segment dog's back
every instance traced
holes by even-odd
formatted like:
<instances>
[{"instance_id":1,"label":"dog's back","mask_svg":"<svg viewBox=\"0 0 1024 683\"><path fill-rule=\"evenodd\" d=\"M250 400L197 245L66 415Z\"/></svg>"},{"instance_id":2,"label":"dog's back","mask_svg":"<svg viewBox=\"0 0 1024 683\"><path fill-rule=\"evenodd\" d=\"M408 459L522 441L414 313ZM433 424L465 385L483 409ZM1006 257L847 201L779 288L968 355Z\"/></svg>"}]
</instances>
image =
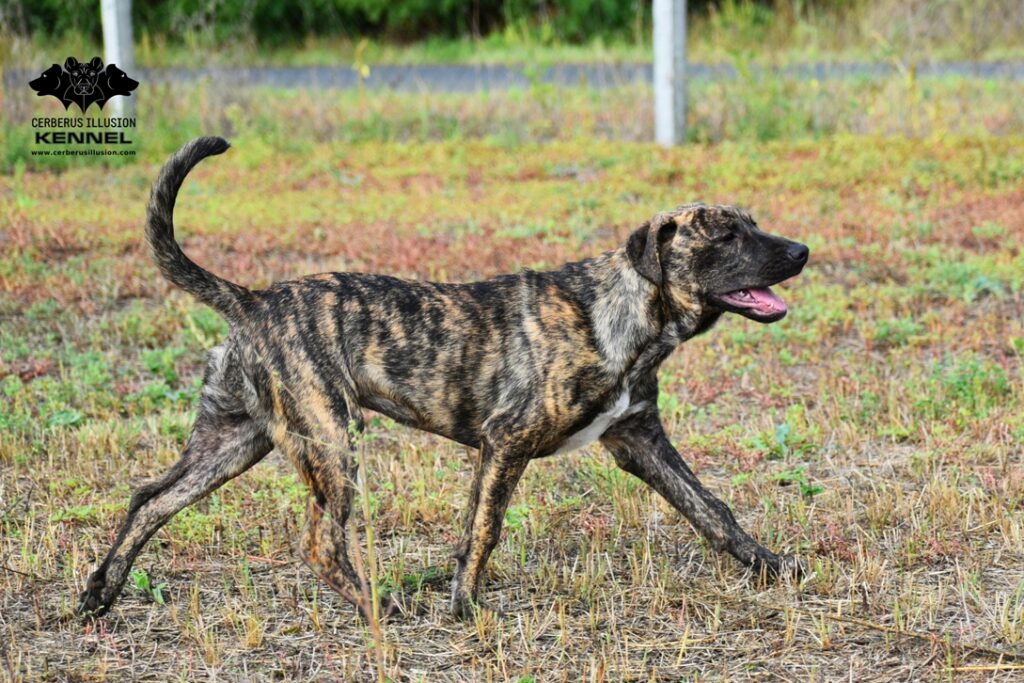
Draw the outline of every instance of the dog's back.
<instances>
[{"instance_id":1,"label":"dog's back","mask_svg":"<svg viewBox=\"0 0 1024 683\"><path fill-rule=\"evenodd\" d=\"M597 352L585 326L586 310L559 284L557 274L528 271L476 283L458 284L410 281L382 275L350 273L322 274L276 284L265 290L251 292L234 324L239 328L238 343L247 346L240 357L253 359L252 368L268 363L285 384L302 394L283 401L285 411L301 413L318 401L306 393L322 393L328 402L343 400L347 391L356 404L382 413L404 423L477 448L482 424L490 417L490 407L508 404L509 395L542 396L545 404L572 419L587 417L571 415L586 394L607 389L605 379L594 375ZM268 414L276 410L269 396L259 410ZM537 421L542 427L546 410L537 410Z\"/></svg>"}]
</instances>

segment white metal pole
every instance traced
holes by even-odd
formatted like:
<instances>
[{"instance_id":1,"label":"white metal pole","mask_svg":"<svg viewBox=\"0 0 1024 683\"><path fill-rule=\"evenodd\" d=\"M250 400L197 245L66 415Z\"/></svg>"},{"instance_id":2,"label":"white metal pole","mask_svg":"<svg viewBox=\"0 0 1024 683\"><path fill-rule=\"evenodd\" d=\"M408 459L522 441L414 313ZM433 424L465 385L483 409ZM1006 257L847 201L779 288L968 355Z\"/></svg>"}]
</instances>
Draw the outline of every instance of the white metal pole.
<instances>
[{"instance_id":1,"label":"white metal pole","mask_svg":"<svg viewBox=\"0 0 1024 683\"><path fill-rule=\"evenodd\" d=\"M131 16L131 0L101 0L102 23L105 58L105 64L114 64L130 75L134 74L133 42ZM135 116L134 97L117 96L109 101L111 116Z\"/></svg>"},{"instance_id":2,"label":"white metal pole","mask_svg":"<svg viewBox=\"0 0 1024 683\"><path fill-rule=\"evenodd\" d=\"M658 143L666 147L684 143L686 134L686 84L685 75L686 53L686 0L653 0L654 83L655 135Z\"/></svg>"}]
</instances>

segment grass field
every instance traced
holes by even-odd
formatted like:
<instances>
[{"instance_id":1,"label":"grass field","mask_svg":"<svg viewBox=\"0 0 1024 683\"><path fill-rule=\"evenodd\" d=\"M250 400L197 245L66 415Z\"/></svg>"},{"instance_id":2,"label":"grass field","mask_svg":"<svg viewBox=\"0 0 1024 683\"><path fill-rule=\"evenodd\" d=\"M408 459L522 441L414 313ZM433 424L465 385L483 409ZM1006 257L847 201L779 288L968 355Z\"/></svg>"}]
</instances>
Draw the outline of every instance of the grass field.
<instances>
[{"instance_id":1,"label":"grass field","mask_svg":"<svg viewBox=\"0 0 1024 683\"><path fill-rule=\"evenodd\" d=\"M25 155L21 128L6 126L0 198L0 677L23 680L366 680L382 672L395 680L1019 680L1024 662L1024 300L1024 147L1019 84L897 82L837 91L756 91L744 99L711 89L693 105L707 142L667 151L639 141L649 133L649 92L562 94L551 90L465 98L394 96L288 100L292 108L227 101L214 87L140 128L138 163L51 168ZM369 431L368 518L356 520L360 537L374 529L381 585L420 612L385 624L379 639L296 559L304 490L278 453L175 519L146 546L130 584L109 616L92 624L66 618L87 574L111 543L132 488L175 462L192 418L204 354L226 330L219 317L161 280L140 242L145 200L163 153L199 132L228 132L236 147L196 169L179 196L177 227L187 253L213 270L248 286L323 269L381 271L408 277L465 280L526 267L543 268L615 247L650 214L693 199L745 205L765 228L808 243L813 257L804 274L782 288L792 314L770 327L731 317L676 352L663 368L660 406L669 434L706 484L732 505L743 525L769 546L805 557L813 572L804 582L761 588L735 562L709 550L688 523L596 449L531 464L507 514L505 535L491 562L485 597L505 611L462 624L447 615L449 557L468 487L470 454L460 447L374 417ZM819 129L807 126L806 110L834 116ZM765 134L737 127L759 122L778 125ZM37 104L8 100L9 112Z\"/></svg>"}]
</instances>

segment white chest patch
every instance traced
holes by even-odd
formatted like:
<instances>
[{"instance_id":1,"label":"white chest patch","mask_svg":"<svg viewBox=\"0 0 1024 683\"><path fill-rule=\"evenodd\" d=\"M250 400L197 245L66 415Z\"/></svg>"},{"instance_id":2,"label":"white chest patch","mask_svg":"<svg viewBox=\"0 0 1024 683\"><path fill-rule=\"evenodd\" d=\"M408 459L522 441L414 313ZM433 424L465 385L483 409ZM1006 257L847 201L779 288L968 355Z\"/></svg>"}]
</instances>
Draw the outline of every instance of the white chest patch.
<instances>
[{"instance_id":1,"label":"white chest patch","mask_svg":"<svg viewBox=\"0 0 1024 683\"><path fill-rule=\"evenodd\" d=\"M610 409L599 415L588 425L579 431L571 435L557 450L555 454L567 453L576 450L596 441L611 425L619 419L635 413L645 406L644 402L630 406L630 394L628 390L624 390Z\"/></svg>"}]
</instances>

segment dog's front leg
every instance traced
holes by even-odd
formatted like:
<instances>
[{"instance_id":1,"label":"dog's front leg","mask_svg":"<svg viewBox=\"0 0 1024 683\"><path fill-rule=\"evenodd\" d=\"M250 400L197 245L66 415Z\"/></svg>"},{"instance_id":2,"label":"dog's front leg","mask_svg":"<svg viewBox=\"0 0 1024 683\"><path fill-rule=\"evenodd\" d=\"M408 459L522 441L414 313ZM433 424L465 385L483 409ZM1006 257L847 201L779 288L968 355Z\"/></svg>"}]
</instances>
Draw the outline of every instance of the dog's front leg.
<instances>
[{"instance_id":1,"label":"dog's front leg","mask_svg":"<svg viewBox=\"0 0 1024 683\"><path fill-rule=\"evenodd\" d=\"M490 554L499 541L501 528L508 505L515 487L524 472L528 460L517 449L504 445L498 445L485 438L479 451L465 517L465 529L455 552L456 567L452 585L451 610L456 617L463 618L470 616L474 605L478 604L478 593L483 572Z\"/></svg>"},{"instance_id":2,"label":"dog's front leg","mask_svg":"<svg viewBox=\"0 0 1024 683\"><path fill-rule=\"evenodd\" d=\"M800 570L795 558L779 556L758 543L739 525L729 507L704 487L672 445L664 431L656 411L650 410L627 419L613 426L602 436L601 441L611 452L620 467L647 483L688 519L716 550L728 552L744 564L759 572L772 576Z\"/></svg>"}]
</instances>

